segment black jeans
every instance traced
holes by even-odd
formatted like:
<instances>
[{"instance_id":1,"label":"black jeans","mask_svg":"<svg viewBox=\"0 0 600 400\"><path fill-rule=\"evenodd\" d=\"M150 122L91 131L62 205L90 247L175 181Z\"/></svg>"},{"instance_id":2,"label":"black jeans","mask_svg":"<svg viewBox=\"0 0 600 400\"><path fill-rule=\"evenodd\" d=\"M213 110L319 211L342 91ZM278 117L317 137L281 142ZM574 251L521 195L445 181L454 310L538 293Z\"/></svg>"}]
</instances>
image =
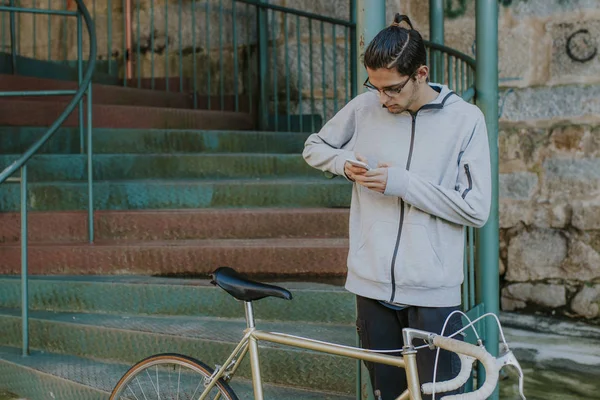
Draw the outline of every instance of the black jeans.
<instances>
[{"instance_id":1,"label":"black jeans","mask_svg":"<svg viewBox=\"0 0 600 400\"><path fill-rule=\"evenodd\" d=\"M460 307L442 307L436 308L412 306L399 311L391 309L372 299L357 296L357 328L363 348L380 350L399 349L403 348L402 328L411 328L440 333L447 316ZM376 400L393 400L407 389L407 384L405 371L396 367L375 363L365 362L369 373ZM460 372L460 360L456 354L441 350L437 366L436 383L454 378ZM428 348L418 349L417 360L420 384L432 382L436 351ZM458 330L462 327L461 315L455 314L447 324L444 335L448 335ZM444 395L462 393L462 389L454 392L445 392ZM431 395L423 395L423 400L431 399ZM462 335L456 335L455 339L462 340ZM397 356L401 353L392 353ZM435 398L440 398L437 393Z\"/></svg>"}]
</instances>

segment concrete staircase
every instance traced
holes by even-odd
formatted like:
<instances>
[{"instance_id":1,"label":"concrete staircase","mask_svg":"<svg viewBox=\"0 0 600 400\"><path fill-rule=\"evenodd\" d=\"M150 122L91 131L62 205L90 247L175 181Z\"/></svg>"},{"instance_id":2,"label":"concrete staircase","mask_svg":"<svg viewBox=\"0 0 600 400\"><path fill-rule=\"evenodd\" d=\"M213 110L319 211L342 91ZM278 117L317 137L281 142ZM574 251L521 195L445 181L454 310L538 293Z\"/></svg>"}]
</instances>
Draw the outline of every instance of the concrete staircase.
<instances>
[{"instance_id":1,"label":"concrete staircase","mask_svg":"<svg viewBox=\"0 0 600 400\"><path fill-rule=\"evenodd\" d=\"M345 271L350 185L344 180L327 178L305 164L300 155L307 133L256 132L249 113L232 111L232 99L225 99L226 111L194 110L191 95L95 84L94 89L94 195L96 239L92 245L87 242L87 216L86 155L81 153L76 109L56 135L28 165L29 185L29 257L31 313L30 330L32 357L20 357L20 247L19 184L0 185L0 295L0 388L30 399L104 399L127 368L146 356L160 352L186 353L211 365L221 362L241 336L243 324L243 306L202 278L224 264L253 276L295 280L327 280L335 284L287 283L296 298L292 302L264 299L255 306L261 328L355 345L354 300L340 287ZM261 360L269 399L341 399L354 397L356 362L310 352L264 345ZM8 165L27 149L59 115L69 98L22 98L10 101L0 100L0 169ZM0 90L74 89L72 82L0 75ZM252 398L247 363L233 385L241 399Z\"/></svg>"}]
</instances>

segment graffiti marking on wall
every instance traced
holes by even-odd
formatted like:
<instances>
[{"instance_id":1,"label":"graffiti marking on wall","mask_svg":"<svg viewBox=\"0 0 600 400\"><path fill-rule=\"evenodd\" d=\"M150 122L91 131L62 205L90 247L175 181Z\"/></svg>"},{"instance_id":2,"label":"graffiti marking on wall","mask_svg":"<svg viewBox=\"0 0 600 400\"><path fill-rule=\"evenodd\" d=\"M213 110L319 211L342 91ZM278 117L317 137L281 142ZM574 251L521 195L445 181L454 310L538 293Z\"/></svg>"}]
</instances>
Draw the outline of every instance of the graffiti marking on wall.
<instances>
[{"instance_id":1,"label":"graffiti marking on wall","mask_svg":"<svg viewBox=\"0 0 600 400\"><path fill-rule=\"evenodd\" d=\"M566 53L573 61L583 63L587 62L595 58L598 52L597 44L594 38L587 29L580 29L569 36L566 43Z\"/></svg>"}]
</instances>

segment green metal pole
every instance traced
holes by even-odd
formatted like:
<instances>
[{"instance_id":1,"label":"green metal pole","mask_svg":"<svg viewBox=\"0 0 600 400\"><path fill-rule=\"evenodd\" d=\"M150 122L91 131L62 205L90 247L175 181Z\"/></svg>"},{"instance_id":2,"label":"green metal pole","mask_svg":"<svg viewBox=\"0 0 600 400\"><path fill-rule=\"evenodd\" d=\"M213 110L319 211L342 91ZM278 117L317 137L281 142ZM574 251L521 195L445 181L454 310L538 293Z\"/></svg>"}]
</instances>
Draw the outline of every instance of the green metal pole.
<instances>
[{"instance_id":1,"label":"green metal pole","mask_svg":"<svg viewBox=\"0 0 600 400\"><path fill-rule=\"evenodd\" d=\"M430 41L443 45L444 43L444 13L443 0L429 0L430 33ZM431 75L430 73L431 79L435 82L442 82L443 78L443 52L432 50L430 61Z\"/></svg>"},{"instance_id":2,"label":"green metal pole","mask_svg":"<svg viewBox=\"0 0 600 400\"><path fill-rule=\"evenodd\" d=\"M477 303L483 303L485 312L499 313L499 216L498 183L499 179L498 156L498 2L494 0L476 0L476 41L477 45L476 62L476 93L477 103L485 116L490 147L492 186L492 201L490 217L486 225L478 230L477 241L478 245L477 254ZM485 320L485 344L488 351L495 356L498 352L499 335L496 323L491 317ZM484 370L480 367L478 372L479 382L483 382ZM498 399L498 389L490 399Z\"/></svg>"},{"instance_id":3,"label":"green metal pole","mask_svg":"<svg viewBox=\"0 0 600 400\"><path fill-rule=\"evenodd\" d=\"M385 19L385 0L356 0L356 32L357 36L356 40L357 48L356 56L357 74L356 87L361 94L364 90L363 83L367 78L367 73L361 60L363 54L371 40L386 26Z\"/></svg>"},{"instance_id":4,"label":"green metal pole","mask_svg":"<svg viewBox=\"0 0 600 400\"><path fill-rule=\"evenodd\" d=\"M267 9L261 8L259 5L257 12L258 36L258 44L259 58L258 62L259 71L258 75L259 83L259 100L258 107L259 113L258 124L258 128L262 130L267 127L268 121L267 78L268 64L268 18ZM259 4L265 1L263 0L259 0Z\"/></svg>"},{"instance_id":5,"label":"green metal pole","mask_svg":"<svg viewBox=\"0 0 600 400\"><path fill-rule=\"evenodd\" d=\"M357 73L359 62L357 54L358 53L356 28L357 14L357 9L356 0L350 0L350 20L354 25L350 30L350 49L351 67L350 71L351 75L350 81L351 93L350 95L353 99L357 94L357 86L358 88L357 79Z\"/></svg>"},{"instance_id":6,"label":"green metal pole","mask_svg":"<svg viewBox=\"0 0 600 400\"><path fill-rule=\"evenodd\" d=\"M28 231L27 196L27 166L23 165L21 169L21 271L21 279L22 289L21 288L22 299L22 356L29 356L29 338L28 309Z\"/></svg>"},{"instance_id":7,"label":"green metal pole","mask_svg":"<svg viewBox=\"0 0 600 400\"><path fill-rule=\"evenodd\" d=\"M12 65L12 73L17 75L17 50L16 31L16 27L15 14L12 10L10 13L10 33L11 43ZM15 8L14 0L10 0L9 6Z\"/></svg>"}]
</instances>

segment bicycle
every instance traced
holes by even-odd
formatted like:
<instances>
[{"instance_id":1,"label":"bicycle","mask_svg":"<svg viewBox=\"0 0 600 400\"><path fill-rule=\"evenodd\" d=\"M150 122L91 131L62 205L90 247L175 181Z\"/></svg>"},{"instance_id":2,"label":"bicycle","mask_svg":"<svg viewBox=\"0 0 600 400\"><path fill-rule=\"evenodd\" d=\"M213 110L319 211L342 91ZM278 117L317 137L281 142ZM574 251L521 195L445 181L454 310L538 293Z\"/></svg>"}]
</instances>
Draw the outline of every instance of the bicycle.
<instances>
[{"instance_id":1,"label":"bicycle","mask_svg":"<svg viewBox=\"0 0 600 400\"><path fill-rule=\"evenodd\" d=\"M150 384L145 388L160 399L166 384L167 390L177 390L169 393L171 398L204 400L205 398L239 400L229 383L245 356L249 353L254 395L256 400L264 400L260 370L258 341L263 341L342 356L404 368L407 376L408 389L395 400L421 400L421 393L432 394L451 391L459 388L470 378L473 361L478 360L485 367L485 382L480 388L471 393L447 396L442 399L478 400L488 398L495 389L501 368L509 364L518 370L520 395L525 400L523 392L523 375L521 367L507 344L502 333L503 346L499 358L494 357L487 351L478 337L478 346L451 338L470 327L475 331L473 324L485 316L480 317L449 337L434 333L407 328L403 330L404 346L401 350L401 356L383 354L399 350L372 350L342 345L282 333L261 331L256 328L252 302L267 297L274 297L291 300L293 295L284 288L247 279L229 267L221 267L213 273L211 282L245 304L246 328L242 339L225 362L214 369L188 356L167 353L150 356L131 367L119 381L111 393L110 400L131 399L148 399L139 379L150 378ZM425 347L443 349L457 353L462 363L460 373L453 379L443 382L435 382L419 385L416 357L418 349ZM159 383L159 367L161 376L169 372L167 383ZM425 345L415 346L415 340L423 340Z\"/></svg>"}]
</instances>

